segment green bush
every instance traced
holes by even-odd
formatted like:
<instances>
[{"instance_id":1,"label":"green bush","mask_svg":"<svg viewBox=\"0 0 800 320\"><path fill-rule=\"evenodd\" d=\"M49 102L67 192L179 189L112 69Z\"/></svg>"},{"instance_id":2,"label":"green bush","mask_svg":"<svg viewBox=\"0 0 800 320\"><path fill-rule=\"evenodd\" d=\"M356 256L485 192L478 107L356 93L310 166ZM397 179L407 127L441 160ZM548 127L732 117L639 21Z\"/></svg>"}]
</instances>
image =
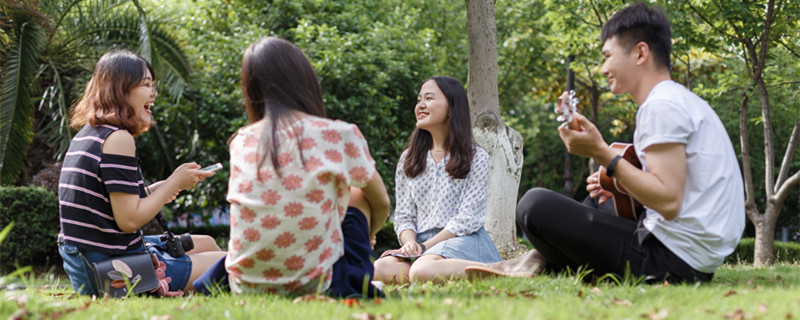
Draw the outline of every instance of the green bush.
<instances>
[{"instance_id":1,"label":"green bush","mask_svg":"<svg viewBox=\"0 0 800 320\"><path fill-rule=\"evenodd\" d=\"M376 243L373 252L374 257L379 257L384 251L392 249L396 249L400 247L399 242L397 236L395 232L393 223L390 221L383 226L376 236Z\"/></svg>"},{"instance_id":2,"label":"green bush","mask_svg":"<svg viewBox=\"0 0 800 320\"><path fill-rule=\"evenodd\" d=\"M746 264L753 263L754 257L755 238L743 238L739 243L733 253L727 257L725 262L731 264ZM793 242L774 241L774 262L788 262L786 263L800 262L800 244Z\"/></svg>"},{"instance_id":3,"label":"green bush","mask_svg":"<svg viewBox=\"0 0 800 320\"><path fill-rule=\"evenodd\" d=\"M42 187L0 187L0 226L8 226L12 221L16 224L0 249L0 275L16 270L16 266L51 266L61 263L56 243L59 227L58 201L55 195Z\"/></svg>"}]
</instances>

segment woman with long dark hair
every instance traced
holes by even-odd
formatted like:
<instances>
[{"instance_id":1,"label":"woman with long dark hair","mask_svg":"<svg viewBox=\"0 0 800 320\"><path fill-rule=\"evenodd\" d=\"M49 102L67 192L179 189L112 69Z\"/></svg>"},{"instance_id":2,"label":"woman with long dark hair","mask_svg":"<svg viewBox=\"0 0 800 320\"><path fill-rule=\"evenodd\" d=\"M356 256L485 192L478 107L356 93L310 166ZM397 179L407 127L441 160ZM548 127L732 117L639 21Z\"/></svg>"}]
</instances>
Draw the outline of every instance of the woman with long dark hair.
<instances>
[{"instance_id":1,"label":"woman with long dark hair","mask_svg":"<svg viewBox=\"0 0 800 320\"><path fill-rule=\"evenodd\" d=\"M215 173L201 171L197 163L186 163L178 167L168 179L146 186L140 168L134 139L153 125L152 111L157 92L155 75L151 66L146 60L127 50L112 50L101 57L81 99L72 110L71 126L79 131L72 140L64 159L58 189L61 230L58 239L60 253L64 261L64 268L76 292L83 294L99 294L98 287L89 264L121 255L147 250L166 265L166 277L171 279L168 291L193 290L192 281L205 271L210 265L224 255L213 239L207 236L192 236L196 248L179 257L168 255L160 236L144 236L140 228L154 218L165 204L171 202L180 191L191 188Z\"/></svg>"},{"instance_id":2,"label":"woman with long dark hair","mask_svg":"<svg viewBox=\"0 0 800 320\"><path fill-rule=\"evenodd\" d=\"M472 135L468 100L463 85L452 77L436 76L426 80L421 84L415 109L416 127L397 165L395 184L396 207L394 215L394 226L402 247L388 252L375 262L376 279L384 282L403 283L410 281L440 281L464 276L464 267L500 261L499 253L484 228L489 164L489 157L486 151L475 143Z\"/></svg>"},{"instance_id":3,"label":"woman with long dark hair","mask_svg":"<svg viewBox=\"0 0 800 320\"><path fill-rule=\"evenodd\" d=\"M230 142L231 170L227 199L231 204L231 235L228 254L225 264L232 293L275 293L297 295L325 290L332 295L339 296L380 294L369 283L373 275L370 243L385 222L389 208L389 198L363 135L355 124L326 119L319 81L307 57L293 43L274 37L267 37L249 46L243 55L241 83L249 124L239 129ZM368 292L362 292L365 284Z\"/></svg>"}]
</instances>

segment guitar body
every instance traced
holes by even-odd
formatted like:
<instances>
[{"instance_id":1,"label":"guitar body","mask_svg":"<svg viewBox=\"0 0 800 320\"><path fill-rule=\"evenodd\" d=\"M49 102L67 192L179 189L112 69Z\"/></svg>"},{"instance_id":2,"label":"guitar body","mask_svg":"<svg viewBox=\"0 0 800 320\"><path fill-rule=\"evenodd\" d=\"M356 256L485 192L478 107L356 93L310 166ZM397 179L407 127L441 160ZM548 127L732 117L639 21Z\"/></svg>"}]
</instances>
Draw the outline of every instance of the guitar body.
<instances>
[{"instance_id":1,"label":"guitar body","mask_svg":"<svg viewBox=\"0 0 800 320\"><path fill-rule=\"evenodd\" d=\"M615 178L606 176L606 168L601 167L600 172L600 184L603 189L610 191L613 195L613 202L618 216L634 221L638 221L643 210L643 206L633 198ZM609 147L618 154L622 156L622 158L641 170L642 166L637 156L632 144L614 142Z\"/></svg>"}]
</instances>

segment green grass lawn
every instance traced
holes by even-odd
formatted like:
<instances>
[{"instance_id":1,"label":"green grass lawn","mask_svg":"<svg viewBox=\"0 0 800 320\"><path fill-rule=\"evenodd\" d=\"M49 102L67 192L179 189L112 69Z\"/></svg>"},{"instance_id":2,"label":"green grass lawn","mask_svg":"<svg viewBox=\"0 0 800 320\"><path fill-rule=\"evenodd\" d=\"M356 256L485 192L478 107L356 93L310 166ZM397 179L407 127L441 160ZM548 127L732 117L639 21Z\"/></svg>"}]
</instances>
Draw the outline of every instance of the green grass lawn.
<instances>
[{"instance_id":1,"label":"green grass lawn","mask_svg":"<svg viewBox=\"0 0 800 320\"><path fill-rule=\"evenodd\" d=\"M721 267L710 284L664 284L648 285L626 280L619 284L612 280L593 284L582 282L582 277L574 275L542 276L529 279L500 278L470 282L465 280L453 281L444 285L418 284L400 287L387 286L388 298L377 301L362 301L348 304L341 300L322 299L308 302L293 302L292 298L276 296L232 296L228 294L174 298L131 297L124 299L93 299L74 295L63 278L45 277L23 281L33 288L22 290L0 290L0 319L282 319L800 319L800 264L778 264L769 268L755 268L741 265Z\"/></svg>"}]
</instances>

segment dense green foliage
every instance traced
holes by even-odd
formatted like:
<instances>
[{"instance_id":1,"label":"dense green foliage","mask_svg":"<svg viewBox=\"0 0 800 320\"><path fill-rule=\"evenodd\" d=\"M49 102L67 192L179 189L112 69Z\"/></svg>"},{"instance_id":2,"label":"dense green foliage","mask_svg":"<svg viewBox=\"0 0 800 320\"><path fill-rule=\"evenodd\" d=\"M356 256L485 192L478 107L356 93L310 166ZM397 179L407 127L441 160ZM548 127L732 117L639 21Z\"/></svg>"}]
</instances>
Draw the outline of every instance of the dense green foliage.
<instances>
[{"instance_id":1,"label":"dense green foliage","mask_svg":"<svg viewBox=\"0 0 800 320\"><path fill-rule=\"evenodd\" d=\"M241 56L248 45L263 36L278 35L295 42L311 59L321 83L328 116L357 124L370 143L370 150L391 193L396 162L414 125L413 109L417 87L424 79L437 74L454 74L451 70L458 70L465 76L466 38L450 39L450 34L437 32L422 23L440 14L451 15L460 25L448 20L444 22L452 33L458 35L466 17L446 12L449 7L459 7L456 1L442 7L430 5L423 1L379 1L330 3L322 2L274 1L267 6L248 2L233 1L221 4L209 1L183 2L153 2L165 16L179 17L172 20L185 39L193 39L187 46L187 51L194 59L193 69L198 71L188 94L193 99L177 101L157 100L154 115L157 119L160 135L145 133L137 143L143 161L144 173L153 180L165 177L179 162L194 161L209 163L220 161L227 168L228 151L226 140L246 122L239 86L239 69ZM175 213L207 209L226 204L227 172L222 170L208 182L184 193L171 208ZM450 53L451 43L461 46L463 54ZM160 140L176 148L159 150ZM171 161L159 161L165 154ZM461 56L462 61L451 61Z\"/></svg>"},{"instance_id":2,"label":"dense green foliage","mask_svg":"<svg viewBox=\"0 0 800 320\"><path fill-rule=\"evenodd\" d=\"M239 87L240 58L247 45L266 35L278 35L294 42L309 56L319 76L329 117L357 123L367 138L381 174L392 193L394 166L414 123L412 111L419 83L431 75L443 74L467 81L466 9L463 0L447 0L434 3L420 0L304 1L277 0L265 2L241 0L212 1L122 0L84 0L68 11L67 0L37 0L27 13L46 30L43 57L37 60L42 71L29 95L41 99L34 143L35 157L60 156L63 146L65 109L82 91L93 64L102 52L115 45L139 50L153 43L167 43L184 56L151 56L161 80L172 84L162 91L153 109L158 125L136 140L147 181L165 179L179 163L195 161L203 165L220 161L227 167L227 139L246 122ZM497 25L500 107L505 122L523 135L525 163L519 193L535 186L561 190L565 184L565 152L556 130L551 104L566 86L566 57L573 54L577 93L582 98L579 108L597 124L607 141L632 141L635 107L629 97L612 95L600 70L602 63L599 37L601 25L626 2L606 0L590 1L497 0L495 7ZM721 8L718 1L657 0L666 10L673 26L673 78L708 100L722 119L738 152L741 148L739 137L739 104L745 99L751 101L744 118L749 135L756 197L761 208L765 205L764 134L758 94L751 84L743 46L728 34L732 27L725 22L740 21L743 32L756 38L765 1L733 1ZM772 133L779 164L800 107L795 79L800 71L800 40L790 36L800 31L800 19L780 18L774 27L765 75L772 111ZM168 208L168 216L206 211L226 205L227 169L193 189L185 191ZM588 160L572 156L572 185L575 198L584 197L583 180L590 169ZM779 225L796 225L800 200L800 188L794 188L785 203ZM3 57L11 57L10 40L20 38L3 15ZM136 17L143 18L156 41L143 42L135 40L147 35L131 31ZM782 1L782 17L796 17L800 12L797 1ZM98 27L115 21L128 27L117 33ZM792 159L790 174L800 170L800 158ZM28 162L30 177L41 168ZM4 4L21 2L13 0L0 0ZM59 143L46 137L62 137ZM192 73L169 73L174 69ZM712 17L711 24L701 17Z\"/></svg>"},{"instance_id":3,"label":"dense green foliage","mask_svg":"<svg viewBox=\"0 0 800 320\"><path fill-rule=\"evenodd\" d=\"M5 227L13 222L14 226L11 230L7 240L0 245L0 275L16 270L17 266L53 266L59 264L61 260L59 256L56 241L59 227L58 201L55 195L45 189L36 187L0 187L0 226Z\"/></svg>"}]
</instances>

